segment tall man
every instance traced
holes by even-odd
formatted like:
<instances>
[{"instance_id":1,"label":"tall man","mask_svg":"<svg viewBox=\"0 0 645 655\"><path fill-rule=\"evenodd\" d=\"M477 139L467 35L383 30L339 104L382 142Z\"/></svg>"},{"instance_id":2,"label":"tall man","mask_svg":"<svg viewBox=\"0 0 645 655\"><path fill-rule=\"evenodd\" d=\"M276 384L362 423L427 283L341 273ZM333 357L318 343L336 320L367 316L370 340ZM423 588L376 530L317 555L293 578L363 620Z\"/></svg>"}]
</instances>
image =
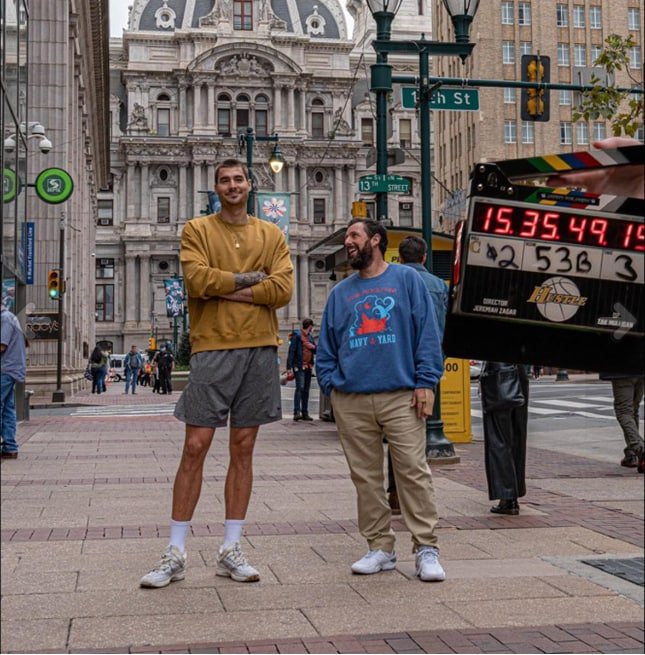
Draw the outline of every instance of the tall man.
<instances>
[{"instance_id":1,"label":"tall man","mask_svg":"<svg viewBox=\"0 0 645 655\"><path fill-rule=\"evenodd\" d=\"M387 231L379 222L354 220L349 223L344 240L350 265L358 272L338 284L332 291L324 311L318 342L316 371L319 385L325 394L330 395L341 442L357 493L359 530L368 542L368 553L352 565L352 572L360 574L371 574L395 568L394 535L384 486L382 438L387 434L404 520L411 534L416 557L416 573L424 581L444 580L445 573L438 560L437 540L434 530L438 520L431 474L425 456L425 418L432 413L434 390L443 372L440 338L432 300L419 273L406 266L388 265L384 258L387 247Z\"/></svg>"},{"instance_id":2,"label":"tall man","mask_svg":"<svg viewBox=\"0 0 645 655\"><path fill-rule=\"evenodd\" d=\"M215 189L221 202L220 213L193 219L186 224L182 233L180 257L187 291L191 325L190 335L192 354L189 381L176 406L175 416L186 424L184 448L174 484L169 544L160 561L141 581L143 587L163 587L185 577L186 559L185 542L201 489L204 461L217 428L226 426L230 415L229 444L229 463L224 490L225 506L224 540L218 554L217 574L243 582L260 580L258 571L249 564L241 550L240 542L252 488L252 457L259 426L282 419L277 347L278 323L276 310L289 302L293 286L293 270L289 250L281 231L277 226L247 214L246 207L251 184L246 166L237 160L227 159L215 168Z\"/></svg>"},{"instance_id":3,"label":"tall man","mask_svg":"<svg viewBox=\"0 0 645 655\"><path fill-rule=\"evenodd\" d=\"M399 245L399 262L417 271L421 277L432 298L439 332L440 343L443 339L448 301L448 287L442 279L429 272L425 266L427 258L427 243L421 238L414 235L403 238ZM401 514L391 456L388 450L388 502L393 514Z\"/></svg>"},{"instance_id":4,"label":"tall man","mask_svg":"<svg viewBox=\"0 0 645 655\"><path fill-rule=\"evenodd\" d=\"M16 459L18 455L18 446L16 440L16 430L17 426L15 398L15 383L24 381L26 376L26 344L25 337L17 317L2 304L0 311L0 413L2 444L1 459Z\"/></svg>"}]
</instances>

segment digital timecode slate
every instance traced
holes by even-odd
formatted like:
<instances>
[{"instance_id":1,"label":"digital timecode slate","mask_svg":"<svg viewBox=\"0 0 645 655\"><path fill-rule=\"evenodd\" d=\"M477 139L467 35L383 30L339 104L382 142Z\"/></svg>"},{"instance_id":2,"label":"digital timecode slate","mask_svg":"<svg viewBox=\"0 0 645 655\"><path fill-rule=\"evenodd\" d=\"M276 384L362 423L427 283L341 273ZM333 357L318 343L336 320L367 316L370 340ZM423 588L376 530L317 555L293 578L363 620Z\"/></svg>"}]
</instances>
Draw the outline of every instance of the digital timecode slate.
<instances>
[{"instance_id":1,"label":"digital timecode slate","mask_svg":"<svg viewBox=\"0 0 645 655\"><path fill-rule=\"evenodd\" d=\"M552 366L579 370L643 374L645 231L642 200L566 188L553 188L525 183L530 178L547 178L551 174L643 162L644 147L633 147L506 161L476 165L472 175L467 219L458 226L453 257L453 274L444 343L448 356Z\"/></svg>"}]
</instances>

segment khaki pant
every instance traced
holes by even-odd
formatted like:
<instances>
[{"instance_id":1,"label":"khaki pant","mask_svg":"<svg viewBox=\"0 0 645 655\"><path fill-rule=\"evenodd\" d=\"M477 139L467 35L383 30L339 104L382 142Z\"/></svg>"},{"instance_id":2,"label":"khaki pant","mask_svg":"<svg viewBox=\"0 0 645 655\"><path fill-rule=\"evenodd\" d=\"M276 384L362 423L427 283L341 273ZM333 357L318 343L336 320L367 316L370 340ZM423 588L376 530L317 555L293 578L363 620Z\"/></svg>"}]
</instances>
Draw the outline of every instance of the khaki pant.
<instances>
[{"instance_id":1,"label":"khaki pant","mask_svg":"<svg viewBox=\"0 0 645 655\"><path fill-rule=\"evenodd\" d=\"M391 512L386 496L384 481L384 459L383 438L385 434L389 445L403 519L412 536L414 548L423 545L436 546L437 540L434 531L438 519L431 473L425 455L425 420L417 418L415 409L410 406L413 390L366 394L351 394L333 390L331 400L342 446L350 469L351 477L357 491L358 523L361 535L365 537L370 549L381 549L388 552L394 551L395 535L391 527Z\"/></svg>"}]
</instances>

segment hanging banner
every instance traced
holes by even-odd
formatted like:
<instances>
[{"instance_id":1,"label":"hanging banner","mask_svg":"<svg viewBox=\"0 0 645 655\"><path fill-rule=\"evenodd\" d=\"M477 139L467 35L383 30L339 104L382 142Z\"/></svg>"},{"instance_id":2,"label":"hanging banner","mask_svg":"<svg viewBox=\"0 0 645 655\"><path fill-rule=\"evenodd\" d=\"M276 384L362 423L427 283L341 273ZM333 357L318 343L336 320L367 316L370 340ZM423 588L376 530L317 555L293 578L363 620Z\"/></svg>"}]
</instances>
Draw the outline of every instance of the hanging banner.
<instances>
[{"instance_id":1,"label":"hanging banner","mask_svg":"<svg viewBox=\"0 0 645 655\"><path fill-rule=\"evenodd\" d=\"M16 282L15 278L6 278L2 280L2 292L1 301L3 306L8 310L15 313L15 304Z\"/></svg>"},{"instance_id":2,"label":"hanging banner","mask_svg":"<svg viewBox=\"0 0 645 655\"><path fill-rule=\"evenodd\" d=\"M183 316L184 312L184 305L185 293L183 283L183 278L177 278L164 279L164 288L166 305L167 317L174 317Z\"/></svg>"},{"instance_id":3,"label":"hanging banner","mask_svg":"<svg viewBox=\"0 0 645 655\"><path fill-rule=\"evenodd\" d=\"M258 217L269 222L276 224L282 232L288 244L289 230L290 202L290 193L257 193L258 211Z\"/></svg>"}]
</instances>

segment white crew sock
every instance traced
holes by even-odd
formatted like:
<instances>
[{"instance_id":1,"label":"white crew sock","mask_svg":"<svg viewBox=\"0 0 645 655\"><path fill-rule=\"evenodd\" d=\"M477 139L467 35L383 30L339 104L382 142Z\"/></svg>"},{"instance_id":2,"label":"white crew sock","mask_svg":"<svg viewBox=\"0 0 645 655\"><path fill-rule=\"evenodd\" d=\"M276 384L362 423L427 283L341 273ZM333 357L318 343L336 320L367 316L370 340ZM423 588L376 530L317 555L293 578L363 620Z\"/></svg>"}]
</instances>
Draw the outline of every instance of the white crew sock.
<instances>
[{"instance_id":1,"label":"white crew sock","mask_svg":"<svg viewBox=\"0 0 645 655\"><path fill-rule=\"evenodd\" d=\"M245 520L226 519L224 523L224 536L223 547L226 548L240 541L245 523Z\"/></svg>"},{"instance_id":2,"label":"white crew sock","mask_svg":"<svg viewBox=\"0 0 645 655\"><path fill-rule=\"evenodd\" d=\"M190 521L176 521L171 519L170 524L170 537L169 546L174 546L183 553L185 552L185 543L187 535L191 525Z\"/></svg>"}]
</instances>

